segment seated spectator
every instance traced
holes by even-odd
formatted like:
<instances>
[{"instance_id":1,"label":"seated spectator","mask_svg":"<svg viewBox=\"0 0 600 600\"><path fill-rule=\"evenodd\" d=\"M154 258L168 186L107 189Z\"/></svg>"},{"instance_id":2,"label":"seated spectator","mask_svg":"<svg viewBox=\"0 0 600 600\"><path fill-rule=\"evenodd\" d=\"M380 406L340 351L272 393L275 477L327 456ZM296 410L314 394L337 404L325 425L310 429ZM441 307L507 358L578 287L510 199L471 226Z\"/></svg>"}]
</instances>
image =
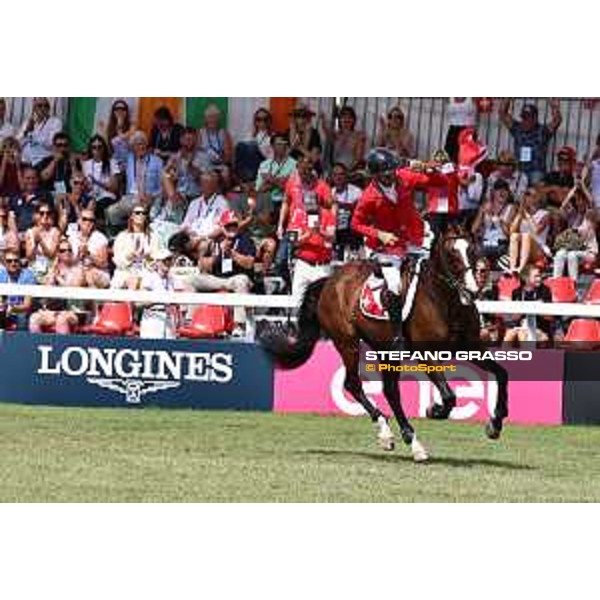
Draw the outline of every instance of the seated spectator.
<instances>
[{"instance_id":1,"label":"seated spectator","mask_svg":"<svg viewBox=\"0 0 600 600\"><path fill-rule=\"evenodd\" d=\"M248 181L256 179L259 167L262 162L273 157L273 151L271 143L272 131L272 115L266 108L260 108L254 113L253 122L253 127L251 139L242 141L236 145L235 154L235 169L237 177L241 180Z\"/></svg>"},{"instance_id":2,"label":"seated spectator","mask_svg":"<svg viewBox=\"0 0 600 600\"><path fill-rule=\"evenodd\" d=\"M329 275L333 256L333 245L335 240L336 218L333 206L331 189L326 182L319 178L314 169L310 158L304 157L298 163L298 170L288 181L286 188L286 198L280 215L279 232L281 233L286 225L287 233L296 235L295 248L296 263L294 269L292 284L292 294L298 297L302 296L307 286L318 279Z\"/></svg>"},{"instance_id":3,"label":"seated spectator","mask_svg":"<svg viewBox=\"0 0 600 600\"><path fill-rule=\"evenodd\" d=\"M198 135L198 151L200 152L202 160L202 169L210 169L218 171L227 182L229 178L229 170L232 164L233 158L233 143L232 138L229 132L221 126L221 111L216 105L212 104L206 108L204 115L205 119L204 123L204 127L199 130Z\"/></svg>"},{"instance_id":4,"label":"seated spectator","mask_svg":"<svg viewBox=\"0 0 600 600\"><path fill-rule=\"evenodd\" d=\"M9 204L4 200L0 200L0 261L1 261L7 248L15 247L19 248L19 243L18 232L14 215L9 213Z\"/></svg>"},{"instance_id":5,"label":"seated spectator","mask_svg":"<svg viewBox=\"0 0 600 600\"><path fill-rule=\"evenodd\" d=\"M40 175L40 180L42 189L48 192L56 195L65 194L71 191L70 182L74 173L81 170L81 166L80 161L71 156L70 149L70 140L69 135L63 132L58 132L53 139L53 155L41 160L36 167Z\"/></svg>"},{"instance_id":6,"label":"seated spectator","mask_svg":"<svg viewBox=\"0 0 600 600\"><path fill-rule=\"evenodd\" d=\"M60 230L56 225L56 215L53 208L44 204L39 204L36 209L34 225L26 231L25 238L25 252L30 268L36 277L38 281L43 279L48 273L53 262L56 257L61 234Z\"/></svg>"},{"instance_id":7,"label":"seated spectator","mask_svg":"<svg viewBox=\"0 0 600 600\"><path fill-rule=\"evenodd\" d=\"M76 229L82 209L88 209L95 212L95 202L92 196L86 190L85 179L81 173L74 173L69 185L71 191L67 193L56 194L56 202L58 213L58 226L62 233L67 234L71 227Z\"/></svg>"},{"instance_id":8,"label":"seated spectator","mask_svg":"<svg viewBox=\"0 0 600 600\"><path fill-rule=\"evenodd\" d=\"M130 139L135 132L135 128L131 120L129 106L126 101L122 99L118 99L112 105L107 127L106 132L105 139L110 143L113 157L116 161L121 173L125 174L127 167L128 158L131 150Z\"/></svg>"},{"instance_id":9,"label":"seated spectator","mask_svg":"<svg viewBox=\"0 0 600 600\"><path fill-rule=\"evenodd\" d=\"M230 193L227 198L229 205L238 215L240 232L248 234L256 247L256 256L255 271L268 272L272 266L277 245L276 238L276 227L272 218L272 207L267 194L257 194L252 181L241 183L239 191Z\"/></svg>"},{"instance_id":10,"label":"seated spectator","mask_svg":"<svg viewBox=\"0 0 600 600\"><path fill-rule=\"evenodd\" d=\"M168 304L154 304L144 306L140 324L140 338L147 339L175 339L176 335L178 319L178 309L176 305ZM140 289L146 291L161 292L165 293L175 291L176 287L170 272L173 257L170 251L166 249L161 249L152 255L152 266L143 276L140 282Z\"/></svg>"},{"instance_id":11,"label":"seated spectator","mask_svg":"<svg viewBox=\"0 0 600 600\"><path fill-rule=\"evenodd\" d=\"M476 296L476 300L487 301L498 301L498 289L491 279L491 266L489 261L485 258L479 258L475 265L475 279L478 289ZM480 313L480 339L485 342L496 342L500 340L501 320L494 316L487 313Z\"/></svg>"},{"instance_id":12,"label":"seated spectator","mask_svg":"<svg viewBox=\"0 0 600 600\"><path fill-rule=\"evenodd\" d=\"M118 234L115 240L113 248L113 261L116 267L111 283L111 287L120 288L137 289L141 279L148 269L148 263L152 255L159 250L159 238L151 232L148 211L145 205L139 204L134 206L129 218L127 229Z\"/></svg>"},{"instance_id":13,"label":"seated spectator","mask_svg":"<svg viewBox=\"0 0 600 600\"><path fill-rule=\"evenodd\" d=\"M201 256L200 260L203 272L191 278L190 285L196 292L208 292L226 290L238 293L249 293L252 288L253 269L256 256L256 249L251 239L239 230L239 219L233 210L226 210L220 217L221 235L213 240ZM234 307L234 320L236 324L236 328L233 333L236 338L245 334L246 312L244 307Z\"/></svg>"},{"instance_id":14,"label":"seated spectator","mask_svg":"<svg viewBox=\"0 0 600 600\"><path fill-rule=\"evenodd\" d=\"M109 147L105 139L99 135L95 135L89 140L87 151L87 159L81 164L86 183L86 187L95 202L96 214L104 220L104 210L116 201L119 190L119 181L120 169L116 159L112 158Z\"/></svg>"},{"instance_id":15,"label":"seated spectator","mask_svg":"<svg viewBox=\"0 0 600 600\"><path fill-rule=\"evenodd\" d=\"M87 287L102 289L110 287L108 240L105 235L96 229L96 219L94 210L87 208L81 210L76 228L71 228L67 237L75 258L82 268Z\"/></svg>"},{"instance_id":16,"label":"seated spectator","mask_svg":"<svg viewBox=\"0 0 600 600\"><path fill-rule=\"evenodd\" d=\"M181 228L188 231L191 235L200 239L204 248L210 240L215 240L221 234L220 219L222 214L228 207L227 201L222 195L218 193L219 185L219 179L218 174L214 171L205 171L201 178L201 196L190 203Z\"/></svg>"},{"instance_id":17,"label":"seated spectator","mask_svg":"<svg viewBox=\"0 0 600 600\"><path fill-rule=\"evenodd\" d=\"M0 97L0 143L2 143L5 139L10 137L14 137L16 132L12 124L6 120L6 101L4 97Z\"/></svg>"},{"instance_id":18,"label":"seated spectator","mask_svg":"<svg viewBox=\"0 0 600 600\"><path fill-rule=\"evenodd\" d=\"M9 209L14 215L17 228L19 234L23 234L34 225L34 216L39 206L43 204L50 207L53 203L50 197L39 188L39 176L37 171L32 167L24 167L22 175L23 189L20 195L11 197L9 201Z\"/></svg>"},{"instance_id":19,"label":"seated spectator","mask_svg":"<svg viewBox=\"0 0 600 600\"><path fill-rule=\"evenodd\" d=\"M550 254L546 244L550 221L548 211L542 208L539 195L534 188L529 188L522 198L510 228L510 271L520 273L530 263Z\"/></svg>"},{"instance_id":20,"label":"seated spectator","mask_svg":"<svg viewBox=\"0 0 600 600\"><path fill-rule=\"evenodd\" d=\"M540 123L538 119L538 110L535 104L525 104L521 111L521 121L515 120L510 113L511 99L507 98L502 101L499 111L501 121L508 129L514 141L514 152L521 166L521 170L527 175L529 186L538 185L543 179L546 173L546 156L549 143L562 123L559 100L555 98L550 100L551 120L548 125Z\"/></svg>"},{"instance_id":21,"label":"seated spectator","mask_svg":"<svg viewBox=\"0 0 600 600\"><path fill-rule=\"evenodd\" d=\"M345 164L339 163L334 165L332 172L332 196L336 210L336 258L340 261L344 261L348 252L355 253L362 247L363 243L362 237L354 232L351 227L352 216L357 203L362 194L362 190L348 181L349 177L348 169Z\"/></svg>"},{"instance_id":22,"label":"seated spectator","mask_svg":"<svg viewBox=\"0 0 600 600\"><path fill-rule=\"evenodd\" d=\"M507 183L513 198L520 198L524 193L528 187L528 180L527 175L518 169L518 163L513 154L508 151L501 151L496 161L496 170L491 173L487 182L487 189L492 190L497 180L502 180Z\"/></svg>"},{"instance_id":23,"label":"seated spectator","mask_svg":"<svg viewBox=\"0 0 600 600\"><path fill-rule=\"evenodd\" d=\"M515 216L515 208L508 184L505 180L499 179L495 183L489 198L484 201L480 208L472 226L472 232L480 241L481 252L482 256L496 260L508 252L510 228Z\"/></svg>"},{"instance_id":24,"label":"seated spectator","mask_svg":"<svg viewBox=\"0 0 600 600\"><path fill-rule=\"evenodd\" d=\"M55 135L63 130L63 125L61 119L50 114L50 104L47 98L34 98L32 106L32 114L22 125L17 137L21 144L22 152L22 159L24 163L33 166L37 168L40 162L45 159L52 156L54 147L53 144Z\"/></svg>"},{"instance_id":25,"label":"seated spectator","mask_svg":"<svg viewBox=\"0 0 600 600\"><path fill-rule=\"evenodd\" d=\"M446 112L448 127L444 149L448 154L453 163L458 164L459 144L459 134L466 128L475 128L477 120L477 106L474 98L468 97L451 97L447 99Z\"/></svg>"},{"instance_id":26,"label":"seated spectator","mask_svg":"<svg viewBox=\"0 0 600 600\"><path fill-rule=\"evenodd\" d=\"M202 164L202 158L197 149L197 133L195 129L191 127L186 127L183 131L180 140L180 148L178 152L172 156L167 165L171 174L175 173L176 181L176 186L174 190L167 190L167 195L177 192L184 199L186 203L199 196L200 192L199 180L200 180Z\"/></svg>"},{"instance_id":27,"label":"seated spectator","mask_svg":"<svg viewBox=\"0 0 600 600\"><path fill-rule=\"evenodd\" d=\"M405 126L405 116L400 106L395 106L388 112L387 119L383 116L380 117L379 128L376 145L379 147L384 147L395 153L398 157L405 158L413 158L415 155L415 144L413 135Z\"/></svg>"},{"instance_id":28,"label":"seated spectator","mask_svg":"<svg viewBox=\"0 0 600 600\"><path fill-rule=\"evenodd\" d=\"M0 197L9 197L17 195L21 192L22 185L21 159L19 142L13 137L4 137L0 143Z\"/></svg>"},{"instance_id":29,"label":"seated spectator","mask_svg":"<svg viewBox=\"0 0 600 600\"><path fill-rule=\"evenodd\" d=\"M548 201L553 204L560 206L568 193L573 187L575 183L576 153L572 147L564 146L557 152L558 166L558 170L548 173L545 177L540 192L546 195Z\"/></svg>"},{"instance_id":30,"label":"seated spectator","mask_svg":"<svg viewBox=\"0 0 600 600\"><path fill-rule=\"evenodd\" d=\"M356 172L364 168L366 137L364 132L356 130L357 117L354 109L350 106L343 106L340 110L338 116L339 129L330 129L326 115L321 114L320 118L322 128L327 138L333 145L333 164L343 164L351 176Z\"/></svg>"},{"instance_id":31,"label":"seated spectator","mask_svg":"<svg viewBox=\"0 0 600 600\"><path fill-rule=\"evenodd\" d=\"M470 228L478 213L481 203L484 187L484 183L483 176L477 172L473 172L469 177L459 177L458 201L459 205L459 220L465 227Z\"/></svg>"},{"instance_id":32,"label":"seated spectator","mask_svg":"<svg viewBox=\"0 0 600 600\"><path fill-rule=\"evenodd\" d=\"M67 335L73 333L79 322L79 313L81 313L83 302L75 300L59 300L46 301L44 306L31 315L29 325L30 333L43 333L53 329L57 334ZM58 246L58 253L55 261L43 281L44 285L60 287L85 287L85 279L82 267L73 254L70 243L63 237Z\"/></svg>"},{"instance_id":33,"label":"seated spectator","mask_svg":"<svg viewBox=\"0 0 600 600\"><path fill-rule=\"evenodd\" d=\"M28 269L22 267L21 257L19 251L14 246L6 250L4 254L4 266L0 266L0 283L9 283L21 285L34 285L37 283L34 274ZM27 330L32 307L32 299L29 297L9 296L0 300L3 310L6 323L10 326L14 327L18 330Z\"/></svg>"},{"instance_id":34,"label":"seated spectator","mask_svg":"<svg viewBox=\"0 0 600 600\"><path fill-rule=\"evenodd\" d=\"M298 104L294 110L290 113L290 127L287 133L287 138L290 145L290 155L293 159L298 160L304 157L309 157L316 171L320 174L322 170L321 160L322 146L321 138L317 129L312 126L311 122L315 114L306 104Z\"/></svg>"},{"instance_id":35,"label":"seated spectator","mask_svg":"<svg viewBox=\"0 0 600 600\"><path fill-rule=\"evenodd\" d=\"M600 134L596 141L596 147L593 153L589 166L589 182L594 204L596 211L600 210Z\"/></svg>"},{"instance_id":36,"label":"seated spectator","mask_svg":"<svg viewBox=\"0 0 600 600\"><path fill-rule=\"evenodd\" d=\"M107 224L113 232L122 228L127 222L134 206L141 205L149 211L155 201L160 195L163 164L160 158L149 152L147 138L144 132L137 131L130 138L132 150L127 159L126 180L126 195L106 209L106 218Z\"/></svg>"},{"instance_id":37,"label":"seated spectator","mask_svg":"<svg viewBox=\"0 0 600 600\"><path fill-rule=\"evenodd\" d=\"M577 281L579 265L582 261L587 260L591 261L595 260L598 254L598 244L596 236L596 220L591 195L582 182L578 182L567 195L559 211L566 222L567 228L556 237L554 245L555 253L553 267L553 277L562 277L566 263L568 271L568 276Z\"/></svg>"},{"instance_id":38,"label":"seated spectator","mask_svg":"<svg viewBox=\"0 0 600 600\"><path fill-rule=\"evenodd\" d=\"M542 272L540 268L534 265L528 265L522 274L521 285L512 292L512 301L527 301L552 302L552 295L551 291L542 281ZM529 332L524 317L514 316L508 324L509 325L504 338L504 342L510 344L516 342L521 342L534 341L529 339ZM535 341L542 342L550 340L553 336L554 322L553 317L544 317L537 317L537 327L535 332Z\"/></svg>"},{"instance_id":39,"label":"seated spectator","mask_svg":"<svg viewBox=\"0 0 600 600\"><path fill-rule=\"evenodd\" d=\"M296 161L289 156L289 144L287 135L281 134L276 134L271 138L271 142L273 149L273 157L262 162L259 167L258 175L256 181L256 189L259 199L264 199L265 204L270 207L273 223L278 223L282 203L284 199L284 192L288 178L296 171Z\"/></svg>"},{"instance_id":40,"label":"seated spectator","mask_svg":"<svg viewBox=\"0 0 600 600\"><path fill-rule=\"evenodd\" d=\"M149 143L150 147L165 163L180 150L180 141L183 131L183 126L175 122L172 114L168 107L162 106L157 109L154 114L154 123L150 134Z\"/></svg>"}]
</instances>

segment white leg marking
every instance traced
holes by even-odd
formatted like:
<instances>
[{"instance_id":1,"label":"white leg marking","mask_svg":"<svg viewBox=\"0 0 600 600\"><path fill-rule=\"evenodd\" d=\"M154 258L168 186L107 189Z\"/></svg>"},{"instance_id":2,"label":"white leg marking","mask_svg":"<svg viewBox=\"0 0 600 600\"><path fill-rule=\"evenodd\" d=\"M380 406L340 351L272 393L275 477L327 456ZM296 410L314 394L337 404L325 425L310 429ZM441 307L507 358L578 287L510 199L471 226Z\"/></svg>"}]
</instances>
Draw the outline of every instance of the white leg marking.
<instances>
[{"instance_id":1,"label":"white leg marking","mask_svg":"<svg viewBox=\"0 0 600 600\"><path fill-rule=\"evenodd\" d=\"M415 462L426 462L429 458L426 450L422 444L418 440L416 434L413 436L413 440L411 444L411 448L413 456Z\"/></svg>"},{"instance_id":2,"label":"white leg marking","mask_svg":"<svg viewBox=\"0 0 600 600\"><path fill-rule=\"evenodd\" d=\"M376 428L377 426L377 437L380 444L383 449L389 451L394 450L395 445L393 433L389 425L387 420L384 416L380 416L377 421Z\"/></svg>"}]
</instances>

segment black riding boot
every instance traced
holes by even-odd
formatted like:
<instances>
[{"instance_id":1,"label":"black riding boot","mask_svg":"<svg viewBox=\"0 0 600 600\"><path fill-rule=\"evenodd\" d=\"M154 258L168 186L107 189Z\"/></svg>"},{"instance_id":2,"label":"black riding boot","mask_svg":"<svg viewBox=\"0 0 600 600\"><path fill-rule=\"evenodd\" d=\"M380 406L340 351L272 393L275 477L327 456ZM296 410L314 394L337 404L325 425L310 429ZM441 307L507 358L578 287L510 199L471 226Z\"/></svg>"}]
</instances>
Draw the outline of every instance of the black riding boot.
<instances>
[{"instance_id":1,"label":"black riding boot","mask_svg":"<svg viewBox=\"0 0 600 600\"><path fill-rule=\"evenodd\" d=\"M383 305L387 310L390 316L390 320L394 328L395 333L393 343L395 347L401 344L402 338L402 305L400 296L394 293L389 290L385 290L382 296Z\"/></svg>"}]
</instances>

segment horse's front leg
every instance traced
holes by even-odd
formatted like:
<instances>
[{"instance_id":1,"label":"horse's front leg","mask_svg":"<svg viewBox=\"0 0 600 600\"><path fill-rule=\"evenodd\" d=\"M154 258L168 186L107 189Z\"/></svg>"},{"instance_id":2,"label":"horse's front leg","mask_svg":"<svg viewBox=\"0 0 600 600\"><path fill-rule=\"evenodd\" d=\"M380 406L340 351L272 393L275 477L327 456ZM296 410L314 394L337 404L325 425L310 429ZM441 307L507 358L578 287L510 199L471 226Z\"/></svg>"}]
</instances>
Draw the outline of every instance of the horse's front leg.
<instances>
[{"instance_id":1,"label":"horse's front leg","mask_svg":"<svg viewBox=\"0 0 600 600\"><path fill-rule=\"evenodd\" d=\"M405 415L402 405L398 383L399 379L397 374L389 372L384 372L383 381L384 394L389 405L392 410L400 428L401 435L404 442L411 447L413 457L416 462L423 462L427 461L428 457L427 451L417 438L415 431Z\"/></svg>"},{"instance_id":2,"label":"horse's front leg","mask_svg":"<svg viewBox=\"0 0 600 600\"><path fill-rule=\"evenodd\" d=\"M433 403L432 405L428 407L426 413L427 417L431 419L442 420L448 419L452 410L456 405L456 396L454 392L450 387L443 372L431 372L427 373L428 377L439 391L442 399L442 404Z\"/></svg>"},{"instance_id":3,"label":"horse's front leg","mask_svg":"<svg viewBox=\"0 0 600 600\"><path fill-rule=\"evenodd\" d=\"M503 421L508 415L508 373L503 367L493 360L474 360L472 363L485 371L493 374L497 380L498 386L498 396L494 412L486 425L486 434L489 438L494 440L499 439L503 426Z\"/></svg>"}]
</instances>

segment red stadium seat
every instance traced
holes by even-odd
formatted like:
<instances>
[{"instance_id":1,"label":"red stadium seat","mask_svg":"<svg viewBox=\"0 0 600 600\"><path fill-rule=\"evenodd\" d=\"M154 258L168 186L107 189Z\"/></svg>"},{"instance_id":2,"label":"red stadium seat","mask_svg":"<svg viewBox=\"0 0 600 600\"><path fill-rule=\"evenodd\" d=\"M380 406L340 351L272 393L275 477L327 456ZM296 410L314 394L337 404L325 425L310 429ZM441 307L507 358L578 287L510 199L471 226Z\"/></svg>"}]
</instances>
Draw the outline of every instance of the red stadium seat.
<instances>
[{"instance_id":1,"label":"red stadium seat","mask_svg":"<svg viewBox=\"0 0 600 600\"><path fill-rule=\"evenodd\" d=\"M596 257L593 258L585 257L580 266L580 272L588 274L593 274L595 270L597 265L597 261Z\"/></svg>"},{"instance_id":2,"label":"red stadium seat","mask_svg":"<svg viewBox=\"0 0 600 600\"><path fill-rule=\"evenodd\" d=\"M595 279L592 283L586 294L584 298L584 304L600 304L600 279Z\"/></svg>"},{"instance_id":3,"label":"red stadium seat","mask_svg":"<svg viewBox=\"0 0 600 600\"><path fill-rule=\"evenodd\" d=\"M553 302L571 303L576 302L577 296L575 281L569 277L559 277L557 278L549 278L544 281L545 285L551 290Z\"/></svg>"},{"instance_id":4,"label":"red stadium seat","mask_svg":"<svg viewBox=\"0 0 600 600\"><path fill-rule=\"evenodd\" d=\"M520 283L519 278L515 276L506 276L502 275L499 279L497 283L498 289L498 296L499 300L504 301L508 301L512 299L512 293L515 289L519 287Z\"/></svg>"},{"instance_id":5,"label":"red stadium seat","mask_svg":"<svg viewBox=\"0 0 600 600\"><path fill-rule=\"evenodd\" d=\"M115 336L122 335L132 335L135 331L135 326L132 306L128 303L109 303L104 304L101 309L93 324L87 327L82 328L81 332L99 335Z\"/></svg>"},{"instance_id":6,"label":"red stadium seat","mask_svg":"<svg viewBox=\"0 0 600 600\"><path fill-rule=\"evenodd\" d=\"M225 336L234 330L233 315L231 308L221 306L207 305L201 305L194 311L190 325L180 327L178 333L180 337L189 338L213 338Z\"/></svg>"},{"instance_id":7,"label":"red stadium seat","mask_svg":"<svg viewBox=\"0 0 600 600\"><path fill-rule=\"evenodd\" d=\"M574 319L571 323L565 336L564 341L569 342L600 342L600 321L589 319Z\"/></svg>"}]
</instances>

